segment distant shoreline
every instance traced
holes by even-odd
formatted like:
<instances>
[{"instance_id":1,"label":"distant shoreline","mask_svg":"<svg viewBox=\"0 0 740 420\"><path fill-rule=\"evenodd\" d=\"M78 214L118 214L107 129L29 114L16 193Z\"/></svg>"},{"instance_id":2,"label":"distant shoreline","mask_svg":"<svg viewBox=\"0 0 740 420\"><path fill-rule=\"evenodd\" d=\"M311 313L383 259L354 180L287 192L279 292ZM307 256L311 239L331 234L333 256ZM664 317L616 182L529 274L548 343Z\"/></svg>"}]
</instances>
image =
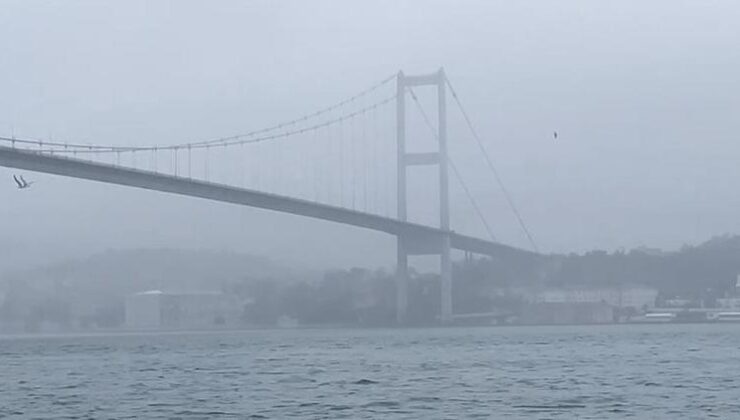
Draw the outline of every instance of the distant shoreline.
<instances>
[{"instance_id":1,"label":"distant shoreline","mask_svg":"<svg viewBox=\"0 0 740 420\"><path fill-rule=\"evenodd\" d=\"M442 326L438 325L390 326L301 326L288 328L268 327L209 329L148 330L107 330L85 331L22 333L0 333L0 339L65 338L73 338L116 336L139 336L216 335L224 333L255 332L286 332L313 331L346 331L355 330L359 331L402 330L430 330L437 329L441 330L486 329L519 329L542 328L554 329L578 327L611 328L616 327L633 327L663 325L668 326L691 325L736 325L740 326L740 322L702 321L677 321L675 322L632 322L589 324L542 324L458 325Z\"/></svg>"}]
</instances>

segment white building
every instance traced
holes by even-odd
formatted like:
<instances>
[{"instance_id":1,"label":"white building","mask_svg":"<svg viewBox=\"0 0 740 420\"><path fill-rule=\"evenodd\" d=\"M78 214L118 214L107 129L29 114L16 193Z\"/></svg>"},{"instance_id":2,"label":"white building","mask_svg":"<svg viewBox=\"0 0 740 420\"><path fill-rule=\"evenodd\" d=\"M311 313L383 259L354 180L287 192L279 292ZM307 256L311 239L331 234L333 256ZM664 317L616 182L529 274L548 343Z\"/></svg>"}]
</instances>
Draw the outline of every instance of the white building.
<instances>
[{"instance_id":1,"label":"white building","mask_svg":"<svg viewBox=\"0 0 740 420\"><path fill-rule=\"evenodd\" d=\"M717 299L717 303L719 307L723 309L727 309L740 310L740 297L731 297L729 298L721 298Z\"/></svg>"},{"instance_id":2,"label":"white building","mask_svg":"<svg viewBox=\"0 0 740 420\"><path fill-rule=\"evenodd\" d=\"M551 289L541 292L536 296L535 301L542 303L606 303L615 307L622 308L633 308L637 310L654 307L658 292L656 289L645 287L625 287L623 288L583 288L561 289Z\"/></svg>"},{"instance_id":3,"label":"white building","mask_svg":"<svg viewBox=\"0 0 740 420\"><path fill-rule=\"evenodd\" d=\"M126 327L134 329L202 329L217 328L236 324L241 313L240 306L234 298L219 292L168 293L157 290L138 293L127 297L125 304Z\"/></svg>"},{"instance_id":4,"label":"white building","mask_svg":"<svg viewBox=\"0 0 740 420\"><path fill-rule=\"evenodd\" d=\"M726 297L717 299L717 303L720 308L727 309L740 310L740 275L738 275L736 281L735 288L731 296Z\"/></svg>"}]
</instances>

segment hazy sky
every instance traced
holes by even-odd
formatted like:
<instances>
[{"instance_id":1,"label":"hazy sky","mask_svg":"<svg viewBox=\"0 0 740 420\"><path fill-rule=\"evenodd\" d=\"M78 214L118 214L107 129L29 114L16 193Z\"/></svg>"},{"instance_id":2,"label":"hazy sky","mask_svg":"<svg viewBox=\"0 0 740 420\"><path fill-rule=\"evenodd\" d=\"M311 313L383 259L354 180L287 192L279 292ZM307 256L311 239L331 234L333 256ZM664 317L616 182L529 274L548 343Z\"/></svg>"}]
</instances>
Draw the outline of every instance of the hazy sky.
<instances>
[{"instance_id":1,"label":"hazy sky","mask_svg":"<svg viewBox=\"0 0 740 420\"><path fill-rule=\"evenodd\" d=\"M0 0L0 134L119 144L169 144L243 132L288 119L337 101L401 69L408 73L429 72L444 66L479 130L525 220L544 252L564 252L644 246L673 248L724 233L740 233L740 135L740 24L740 8L735 1L374 1L56 1ZM18 171L1 168L0 177L0 262L3 266L88 254L108 248L173 247L229 249L320 265L392 263L395 243L384 235L274 213L76 180L28 174L39 181L30 191L17 191L10 175ZM527 243L450 102L450 149L502 242L526 248ZM457 191L453 207L453 228L480 236L486 235ZM421 200L428 189L420 183L416 193ZM434 205L433 195L417 209Z\"/></svg>"}]
</instances>

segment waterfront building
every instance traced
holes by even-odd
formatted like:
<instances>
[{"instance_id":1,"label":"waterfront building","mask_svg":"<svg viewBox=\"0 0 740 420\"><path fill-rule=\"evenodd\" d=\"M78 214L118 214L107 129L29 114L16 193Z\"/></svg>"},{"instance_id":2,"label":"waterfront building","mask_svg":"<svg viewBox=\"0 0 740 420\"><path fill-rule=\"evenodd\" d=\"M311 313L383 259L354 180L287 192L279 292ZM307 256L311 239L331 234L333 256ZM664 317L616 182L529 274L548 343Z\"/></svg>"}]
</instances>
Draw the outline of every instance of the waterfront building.
<instances>
[{"instance_id":1,"label":"waterfront building","mask_svg":"<svg viewBox=\"0 0 740 420\"><path fill-rule=\"evenodd\" d=\"M580 324L604 324L616 322L615 313L615 308L607 303L599 302L541 302L528 305L521 315L519 322L523 324L536 325L557 325Z\"/></svg>"},{"instance_id":2,"label":"waterfront building","mask_svg":"<svg viewBox=\"0 0 740 420\"><path fill-rule=\"evenodd\" d=\"M125 303L125 319L127 328L136 329L200 329L221 328L236 324L241 313L239 305L235 298L220 292L188 292L172 293L153 290L137 293L127 297Z\"/></svg>"},{"instance_id":3,"label":"waterfront building","mask_svg":"<svg viewBox=\"0 0 740 420\"><path fill-rule=\"evenodd\" d=\"M632 308L635 310L640 311L654 307L658 292L656 289L642 286L632 286L634 287L611 288L583 288L549 289L538 293L535 297L535 303L605 303L616 308Z\"/></svg>"},{"instance_id":4,"label":"waterfront building","mask_svg":"<svg viewBox=\"0 0 740 420\"><path fill-rule=\"evenodd\" d=\"M729 293L726 297L717 299L717 303L719 307L723 309L727 309L740 310L740 275L738 275L736 281L735 286L733 291Z\"/></svg>"}]
</instances>

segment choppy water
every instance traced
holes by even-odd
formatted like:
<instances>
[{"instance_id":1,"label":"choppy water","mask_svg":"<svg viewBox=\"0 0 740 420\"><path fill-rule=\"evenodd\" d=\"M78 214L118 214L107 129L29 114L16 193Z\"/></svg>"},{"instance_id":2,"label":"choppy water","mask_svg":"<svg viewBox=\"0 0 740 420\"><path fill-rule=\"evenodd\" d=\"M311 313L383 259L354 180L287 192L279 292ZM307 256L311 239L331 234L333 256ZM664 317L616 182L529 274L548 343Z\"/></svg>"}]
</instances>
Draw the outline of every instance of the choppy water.
<instances>
[{"instance_id":1,"label":"choppy water","mask_svg":"<svg viewBox=\"0 0 740 420\"><path fill-rule=\"evenodd\" d=\"M740 324L736 325L629 325L598 327L557 327L390 330L319 330L68 337L0 338L0 418L180 418L184 419L217 418L407 418L411 419L494 418L666 418L740 418Z\"/></svg>"}]
</instances>

